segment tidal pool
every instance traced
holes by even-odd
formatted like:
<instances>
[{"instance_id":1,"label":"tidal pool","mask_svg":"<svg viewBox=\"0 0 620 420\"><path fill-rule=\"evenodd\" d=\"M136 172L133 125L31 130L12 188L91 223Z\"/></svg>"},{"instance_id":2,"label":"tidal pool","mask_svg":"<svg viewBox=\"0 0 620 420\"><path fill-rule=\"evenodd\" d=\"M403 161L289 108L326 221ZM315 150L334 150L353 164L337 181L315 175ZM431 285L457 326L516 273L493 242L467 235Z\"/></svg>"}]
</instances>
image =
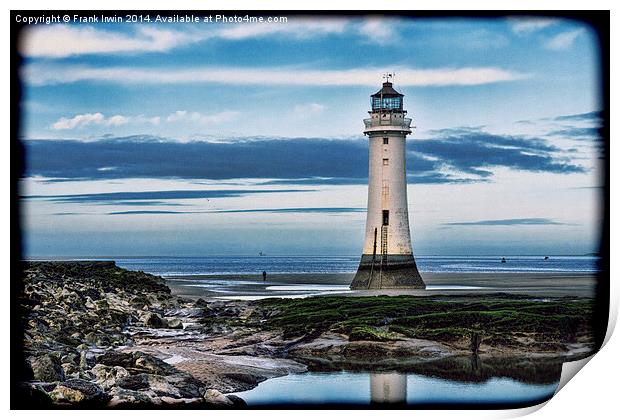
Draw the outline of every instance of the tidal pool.
<instances>
[{"instance_id":1,"label":"tidal pool","mask_svg":"<svg viewBox=\"0 0 620 420\"><path fill-rule=\"evenodd\" d=\"M544 384L531 384L504 377L495 377L482 382L464 382L442 379L415 374L342 372L318 373L310 372L271 379L261 383L254 389L234 394L245 400L250 406L271 405L324 405L336 404L353 405L388 404L433 405L445 404L449 405L480 404L515 406L525 406L540 402L551 397L557 388L558 383Z\"/></svg>"}]
</instances>

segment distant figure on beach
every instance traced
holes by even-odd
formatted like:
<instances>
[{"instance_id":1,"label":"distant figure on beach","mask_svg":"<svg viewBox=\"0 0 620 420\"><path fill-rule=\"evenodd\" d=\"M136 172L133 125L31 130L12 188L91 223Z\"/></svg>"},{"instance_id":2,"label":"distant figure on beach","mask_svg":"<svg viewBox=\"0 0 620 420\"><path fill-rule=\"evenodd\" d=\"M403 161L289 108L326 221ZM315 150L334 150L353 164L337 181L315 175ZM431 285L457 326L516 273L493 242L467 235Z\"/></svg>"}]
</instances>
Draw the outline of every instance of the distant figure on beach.
<instances>
[{"instance_id":1,"label":"distant figure on beach","mask_svg":"<svg viewBox=\"0 0 620 420\"><path fill-rule=\"evenodd\" d=\"M267 281L266 280L267 275L266 271L264 271L262 272L263 282Z\"/></svg>"},{"instance_id":2,"label":"distant figure on beach","mask_svg":"<svg viewBox=\"0 0 620 420\"><path fill-rule=\"evenodd\" d=\"M502 263L506 263L506 261L505 257L502 257L501 262Z\"/></svg>"}]
</instances>

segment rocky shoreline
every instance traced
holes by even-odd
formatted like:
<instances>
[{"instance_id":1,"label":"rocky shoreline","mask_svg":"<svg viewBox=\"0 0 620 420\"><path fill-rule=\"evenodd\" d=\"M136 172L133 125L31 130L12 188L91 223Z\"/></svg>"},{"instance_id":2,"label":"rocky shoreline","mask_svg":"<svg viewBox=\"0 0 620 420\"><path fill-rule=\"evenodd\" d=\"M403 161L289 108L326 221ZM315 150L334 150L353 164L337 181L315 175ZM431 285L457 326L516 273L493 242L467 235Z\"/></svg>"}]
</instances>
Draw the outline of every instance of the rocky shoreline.
<instances>
[{"instance_id":1,"label":"rocky shoreline","mask_svg":"<svg viewBox=\"0 0 620 420\"><path fill-rule=\"evenodd\" d=\"M162 278L119 268L112 262L27 262L24 273L24 293L20 302L28 316L24 336L24 354L28 367L29 376L22 386L23 396L41 406L94 406L98 407L187 406L235 407L245 404L240 398L225 395L189 374L145 352L132 350L137 335L149 331L183 331L186 318L206 315L208 308L204 302L189 302L173 296Z\"/></svg>"},{"instance_id":2,"label":"rocky shoreline","mask_svg":"<svg viewBox=\"0 0 620 420\"><path fill-rule=\"evenodd\" d=\"M479 299L452 297L322 297L302 299L269 299L257 302L192 300L173 295L162 277L121 269L112 262L72 262L25 262L24 291L19 303L28 315L24 333L24 356L29 372L21 387L24 398L39 407L114 407L237 408L246 405L241 399L229 393L251 389L265 379L313 370L396 370L404 372L429 372L435 376L467 381L479 381L497 374L521 380L548 383L558 379L562 361L585 357L595 351L588 323L590 299L565 298L542 301L525 297L487 296ZM532 367L531 359L545 362Z\"/></svg>"}]
</instances>

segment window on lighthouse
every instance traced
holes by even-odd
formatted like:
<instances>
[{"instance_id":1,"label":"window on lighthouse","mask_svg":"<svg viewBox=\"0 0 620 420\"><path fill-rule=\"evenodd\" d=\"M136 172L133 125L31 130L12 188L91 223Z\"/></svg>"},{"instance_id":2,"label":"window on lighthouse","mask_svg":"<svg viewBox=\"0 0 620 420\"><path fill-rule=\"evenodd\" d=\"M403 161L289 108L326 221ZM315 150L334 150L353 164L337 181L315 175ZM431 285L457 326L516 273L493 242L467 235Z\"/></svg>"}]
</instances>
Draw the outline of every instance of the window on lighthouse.
<instances>
[{"instance_id":1,"label":"window on lighthouse","mask_svg":"<svg viewBox=\"0 0 620 420\"><path fill-rule=\"evenodd\" d=\"M383 143L384 145L388 145L389 143L389 138L383 138Z\"/></svg>"},{"instance_id":2,"label":"window on lighthouse","mask_svg":"<svg viewBox=\"0 0 620 420\"><path fill-rule=\"evenodd\" d=\"M389 225L389 210L383 210L382 213L382 225L386 226Z\"/></svg>"},{"instance_id":3,"label":"window on lighthouse","mask_svg":"<svg viewBox=\"0 0 620 420\"><path fill-rule=\"evenodd\" d=\"M389 159L383 159L383 166L388 166L389 164Z\"/></svg>"}]
</instances>

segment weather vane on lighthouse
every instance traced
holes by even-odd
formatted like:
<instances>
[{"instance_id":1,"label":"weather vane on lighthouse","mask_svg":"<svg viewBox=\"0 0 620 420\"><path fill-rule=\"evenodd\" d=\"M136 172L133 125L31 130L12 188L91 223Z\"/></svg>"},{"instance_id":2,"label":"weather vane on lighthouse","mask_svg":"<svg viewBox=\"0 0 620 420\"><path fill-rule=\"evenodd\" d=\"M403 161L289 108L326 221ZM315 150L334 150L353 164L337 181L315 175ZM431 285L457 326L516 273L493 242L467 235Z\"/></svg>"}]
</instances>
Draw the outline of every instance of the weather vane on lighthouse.
<instances>
[{"instance_id":1,"label":"weather vane on lighthouse","mask_svg":"<svg viewBox=\"0 0 620 420\"><path fill-rule=\"evenodd\" d=\"M413 254L409 226L406 171L406 136L411 133L411 118L404 118L407 112L403 108L403 95L395 90L392 85L394 73L385 73L383 77L384 81L381 90L371 96L370 118L364 119L365 129L364 134L368 136L369 146L368 202L365 240L360 265L351 285L351 289L425 288L425 284L419 274Z\"/></svg>"},{"instance_id":2,"label":"weather vane on lighthouse","mask_svg":"<svg viewBox=\"0 0 620 420\"><path fill-rule=\"evenodd\" d=\"M384 83L394 83L395 73L391 72L389 73L384 73L382 77L384 81Z\"/></svg>"}]
</instances>

